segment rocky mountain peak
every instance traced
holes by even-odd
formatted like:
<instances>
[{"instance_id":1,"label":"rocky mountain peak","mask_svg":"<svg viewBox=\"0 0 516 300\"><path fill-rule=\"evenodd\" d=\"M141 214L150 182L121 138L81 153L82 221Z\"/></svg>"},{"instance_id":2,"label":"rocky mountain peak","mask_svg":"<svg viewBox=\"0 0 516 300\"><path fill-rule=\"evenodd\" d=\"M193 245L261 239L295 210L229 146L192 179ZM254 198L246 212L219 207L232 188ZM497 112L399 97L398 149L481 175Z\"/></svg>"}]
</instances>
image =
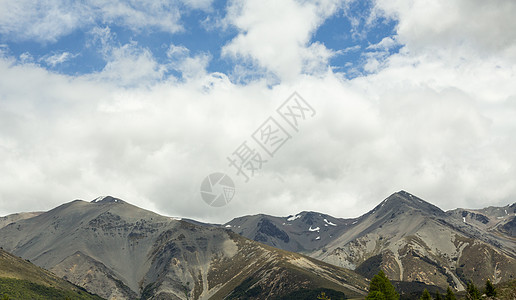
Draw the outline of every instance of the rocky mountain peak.
<instances>
[{"instance_id":1,"label":"rocky mountain peak","mask_svg":"<svg viewBox=\"0 0 516 300\"><path fill-rule=\"evenodd\" d=\"M93 203L103 204L110 203L118 203L123 204L126 202L122 200L111 196L100 196L90 202Z\"/></svg>"},{"instance_id":2,"label":"rocky mountain peak","mask_svg":"<svg viewBox=\"0 0 516 300\"><path fill-rule=\"evenodd\" d=\"M417 203L422 203L429 204L429 203L418 197L410 193L403 190L400 191L393 194L386 199L390 200L395 199L399 199L403 201L416 204Z\"/></svg>"},{"instance_id":3,"label":"rocky mountain peak","mask_svg":"<svg viewBox=\"0 0 516 300\"><path fill-rule=\"evenodd\" d=\"M427 202L422 199L403 190L402 190L393 194L388 197L383 201L373 210L374 212L381 211L401 210L406 211L407 209L412 210L417 210L426 213L436 215L440 215L445 213L441 209L434 205Z\"/></svg>"}]
</instances>

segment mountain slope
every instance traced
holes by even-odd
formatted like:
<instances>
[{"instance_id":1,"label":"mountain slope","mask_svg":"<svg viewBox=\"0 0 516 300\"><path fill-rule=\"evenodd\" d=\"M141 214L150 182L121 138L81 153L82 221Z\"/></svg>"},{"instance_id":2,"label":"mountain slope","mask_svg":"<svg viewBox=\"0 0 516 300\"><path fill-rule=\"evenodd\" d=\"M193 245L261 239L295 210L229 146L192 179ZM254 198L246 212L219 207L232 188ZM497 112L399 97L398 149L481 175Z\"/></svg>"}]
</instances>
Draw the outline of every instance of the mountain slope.
<instances>
[{"instance_id":1,"label":"mountain slope","mask_svg":"<svg viewBox=\"0 0 516 300\"><path fill-rule=\"evenodd\" d=\"M18 221L0 229L0 245L9 250L81 286L106 298L115 299L221 299L242 289L242 284L255 292L255 297L263 298L267 295L281 296L299 289L326 288L342 292L350 296L363 295L368 283L362 277L353 272L317 261L311 258L269 247L247 239L221 228L201 226L152 213L112 197L105 197L89 202L77 200L60 206L52 210L32 218Z\"/></svg>"},{"instance_id":2,"label":"mountain slope","mask_svg":"<svg viewBox=\"0 0 516 300\"><path fill-rule=\"evenodd\" d=\"M446 212L431 204L402 190L387 198L371 211L356 219L332 219L338 229L325 236L325 240L318 245L308 243L313 251L300 250L310 256L338 266L353 269L367 277L372 277L381 267L392 280L405 281L417 281L442 287L450 285L461 291L468 280L472 280L477 284L483 284L487 278L494 282L506 281L516 277L516 239L512 235L514 231L514 205L501 208L489 208L482 210L457 210ZM278 242L278 236L285 240L296 240L306 232L307 224L302 223L299 219L291 218L292 226L285 222L285 218L259 215L236 219L228 223L234 231L248 237L282 248L299 251L286 243ZM304 212L297 216L311 215L320 215L319 219L315 219L310 228L323 228L330 217L321 214ZM262 231L258 220L271 220L277 229L285 234L278 234L276 230ZM258 236L256 232L261 232L265 237Z\"/></svg>"},{"instance_id":3,"label":"mountain slope","mask_svg":"<svg viewBox=\"0 0 516 300\"><path fill-rule=\"evenodd\" d=\"M17 221L34 217L44 212L24 212L22 213L17 213L9 215L2 217L0 217L0 228L2 228L9 224Z\"/></svg>"},{"instance_id":4,"label":"mountain slope","mask_svg":"<svg viewBox=\"0 0 516 300\"><path fill-rule=\"evenodd\" d=\"M302 212L296 215L285 217L275 217L261 214L253 216L246 216L234 219L223 226L241 235L271 246L290 251L301 252L309 252L323 247L335 237L346 231L353 221L344 219L335 218L331 216L314 212Z\"/></svg>"},{"instance_id":5,"label":"mountain slope","mask_svg":"<svg viewBox=\"0 0 516 300\"><path fill-rule=\"evenodd\" d=\"M516 238L516 203L502 207L490 207L482 209L457 209L446 212L451 222L453 222L455 226L465 231L469 234L493 243L500 243L500 246L505 246L511 250L513 254L516 254L516 250L510 247L514 245L514 238ZM491 239L485 239L489 237Z\"/></svg>"},{"instance_id":6,"label":"mountain slope","mask_svg":"<svg viewBox=\"0 0 516 300\"><path fill-rule=\"evenodd\" d=\"M384 268L390 278L402 281L418 281L443 287L450 285L461 291L468 280L472 280L477 284L482 284L487 279L497 282L509 280L516 276L515 240L477 228L455 218L453 214L447 213L415 196L403 191L392 195L370 212L359 218L355 226L333 241L325 248L312 253L313 257L341 266L363 269L365 265L374 268L374 257L377 261L377 268Z\"/></svg>"},{"instance_id":7,"label":"mountain slope","mask_svg":"<svg viewBox=\"0 0 516 300\"><path fill-rule=\"evenodd\" d=\"M103 299L95 295L90 294L84 290L60 278L48 271L36 266L31 263L13 255L0 248L0 296L8 296L14 299L34 299L63 298L67 297L75 299Z\"/></svg>"}]
</instances>

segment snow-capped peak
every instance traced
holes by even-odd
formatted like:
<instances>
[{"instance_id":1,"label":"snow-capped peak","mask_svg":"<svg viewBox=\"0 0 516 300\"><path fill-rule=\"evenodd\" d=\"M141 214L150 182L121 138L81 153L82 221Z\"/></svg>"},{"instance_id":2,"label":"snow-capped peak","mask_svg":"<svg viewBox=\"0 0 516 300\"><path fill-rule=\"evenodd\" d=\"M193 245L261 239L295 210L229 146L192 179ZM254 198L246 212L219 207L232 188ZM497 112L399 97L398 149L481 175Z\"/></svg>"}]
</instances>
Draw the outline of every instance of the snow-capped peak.
<instances>
[{"instance_id":1,"label":"snow-capped peak","mask_svg":"<svg viewBox=\"0 0 516 300\"><path fill-rule=\"evenodd\" d=\"M91 201L91 203L124 203L124 201L114 197L110 196L100 196Z\"/></svg>"}]
</instances>

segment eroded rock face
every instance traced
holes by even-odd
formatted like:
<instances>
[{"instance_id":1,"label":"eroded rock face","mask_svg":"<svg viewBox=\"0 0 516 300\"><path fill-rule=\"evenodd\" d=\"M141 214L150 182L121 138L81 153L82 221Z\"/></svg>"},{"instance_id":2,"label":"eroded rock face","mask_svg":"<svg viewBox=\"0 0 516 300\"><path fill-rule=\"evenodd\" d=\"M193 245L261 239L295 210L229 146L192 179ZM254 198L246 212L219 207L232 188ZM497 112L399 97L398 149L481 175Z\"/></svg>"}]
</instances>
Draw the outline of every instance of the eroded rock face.
<instances>
[{"instance_id":1,"label":"eroded rock face","mask_svg":"<svg viewBox=\"0 0 516 300\"><path fill-rule=\"evenodd\" d=\"M271 220L266 219L262 219L258 224L258 229L254 239L255 241L266 242L268 241L267 237L271 237L276 238L286 243L289 243L290 239L287 233L281 230L270 221Z\"/></svg>"},{"instance_id":2,"label":"eroded rock face","mask_svg":"<svg viewBox=\"0 0 516 300\"><path fill-rule=\"evenodd\" d=\"M133 291L121 281L117 277L112 271L103 264L84 254L79 251L65 259L60 263L50 269L55 274L67 280L85 288L85 289L102 297L108 299L133 299L137 298L137 294Z\"/></svg>"},{"instance_id":3,"label":"eroded rock face","mask_svg":"<svg viewBox=\"0 0 516 300\"><path fill-rule=\"evenodd\" d=\"M511 237L516 237L516 217L512 217L512 219L506 223L501 226L500 227L500 231L506 234Z\"/></svg>"}]
</instances>

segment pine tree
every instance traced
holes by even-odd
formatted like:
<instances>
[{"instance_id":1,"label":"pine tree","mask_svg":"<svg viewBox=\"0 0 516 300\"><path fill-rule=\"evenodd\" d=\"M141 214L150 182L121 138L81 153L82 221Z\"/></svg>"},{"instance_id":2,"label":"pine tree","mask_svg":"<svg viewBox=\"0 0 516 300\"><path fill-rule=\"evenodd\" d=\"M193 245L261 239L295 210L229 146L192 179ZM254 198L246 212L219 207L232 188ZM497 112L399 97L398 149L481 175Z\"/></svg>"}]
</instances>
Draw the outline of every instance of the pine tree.
<instances>
[{"instance_id":1,"label":"pine tree","mask_svg":"<svg viewBox=\"0 0 516 300\"><path fill-rule=\"evenodd\" d=\"M368 300L377 299L394 300L398 300L399 296L394 287L381 269L378 274L373 277L370 284L369 293L366 299Z\"/></svg>"},{"instance_id":2,"label":"pine tree","mask_svg":"<svg viewBox=\"0 0 516 300\"><path fill-rule=\"evenodd\" d=\"M421 297L420 300L432 300L432 298L428 290L426 288L423 292Z\"/></svg>"},{"instance_id":3,"label":"pine tree","mask_svg":"<svg viewBox=\"0 0 516 300\"><path fill-rule=\"evenodd\" d=\"M491 283L489 279L486 282L485 293L487 297L496 297L497 293L495 288L493 284Z\"/></svg>"},{"instance_id":4,"label":"pine tree","mask_svg":"<svg viewBox=\"0 0 516 300\"><path fill-rule=\"evenodd\" d=\"M448 285L447 292L444 299L447 300L456 300L456 297L451 288Z\"/></svg>"},{"instance_id":5,"label":"pine tree","mask_svg":"<svg viewBox=\"0 0 516 300\"><path fill-rule=\"evenodd\" d=\"M438 289L435 294L435 300L443 300L442 296L439 291Z\"/></svg>"},{"instance_id":6,"label":"pine tree","mask_svg":"<svg viewBox=\"0 0 516 300\"><path fill-rule=\"evenodd\" d=\"M467 285L467 299L474 300L478 300L481 298L481 294L480 293L472 281L470 281Z\"/></svg>"},{"instance_id":7,"label":"pine tree","mask_svg":"<svg viewBox=\"0 0 516 300\"><path fill-rule=\"evenodd\" d=\"M378 291L370 291L366 299L367 300L386 300L386 298L384 294L382 292Z\"/></svg>"}]
</instances>

